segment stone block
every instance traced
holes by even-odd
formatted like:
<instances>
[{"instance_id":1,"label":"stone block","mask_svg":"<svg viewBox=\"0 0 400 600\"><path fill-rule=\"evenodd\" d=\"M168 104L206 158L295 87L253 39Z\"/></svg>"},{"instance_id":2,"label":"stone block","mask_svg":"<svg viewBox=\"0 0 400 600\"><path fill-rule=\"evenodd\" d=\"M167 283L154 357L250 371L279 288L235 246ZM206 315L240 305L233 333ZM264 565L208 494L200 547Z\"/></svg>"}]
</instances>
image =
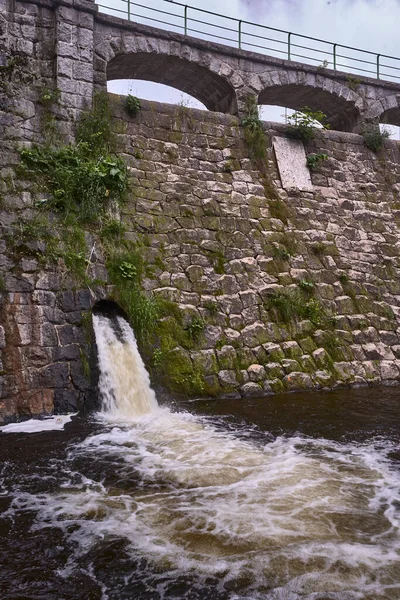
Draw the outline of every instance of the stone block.
<instances>
[{"instance_id":1,"label":"stone block","mask_svg":"<svg viewBox=\"0 0 400 600\"><path fill-rule=\"evenodd\" d=\"M77 390L67 389L56 389L54 392L54 414L67 414L73 412L77 412L78 408L79 408L78 403L79 393Z\"/></svg>"},{"instance_id":2,"label":"stone block","mask_svg":"<svg viewBox=\"0 0 400 600\"><path fill-rule=\"evenodd\" d=\"M307 374L300 372L292 372L285 376L283 380L284 386L290 391L294 391L309 390L313 387L311 377Z\"/></svg>"},{"instance_id":3,"label":"stone block","mask_svg":"<svg viewBox=\"0 0 400 600\"><path fill-rule=\"evenodd\" d=\"M236 350L230 345L224 345L221 349L216 351L219 365L222 369L229 370L233 369L237 360Z\"/></svg>"},{"instance_id":4,"label":"stone block","mask_svg":"<svg viewBox=\"0 0 400 600\"><path fill-rule=\"evenodd\" d=\"M291 359L295 359L302 355L303 353L302 349L300 347L297 342L293 341L282 342L281 347L286 357Z\"/></svg>"},{"instance_id":5,"label":"stone block","mask_svg":"<svg viewBox=\"0 0 400 600\"><path fill-rule=\"evenodd\" d=\"M248 382L241 386L240 391L243 397L259 397L263 395L264 395L264 389L259 384L252 382Z\"/></svg>"},{"instance_id":6,"label":"stone block","mask_svg":"<svg viewBox=\"0 0 400 600\"><path fill-rule=\"evenodd\" d=\"M203 373L211 374L218 372L218 368L217 361L214 350L210 349L211 350L204 350L200 352L193 352L191 355L192 360L195 368L197 368Z\"/></svg>"},{"instance_id":7,"label":"stone block","mask_svg":"<svg viewBox=\"0 0 400 600\"><path fill-rule=\"evenodd\" d=\"M261 345L266 349L264 345L271 338L266 327L263 323L257 321L255 324L249 325L242 330L241 336L245 345L251 348Z\"/></svg>"},{"instance_id":8,"label":"stone block","mask_svg":"<svg viewBox=\"0 0 400 600\"><path fill-rule=\"evenodd\" d=\"M284 352L282 350L279 344L278 344L270 342L268 343L263 344L263 348L264 348L270 361L277 362L279 362L285 358Z\"/></svg>"},{"instance_id":9,"label":"stone block","mask_svg":"<svg viewBox=\"0 0 400 600\"><path fill-rule=\"evenodd\" d=\"M234 388L238 386L238 382L236 378L236 374L235 371L231 370L223 370L219 371L218 376L220 383L223 388Z\"/></svg>"},{"instance_id":10,"label":"stone block","mask_svg":"<svg viewBox=\"0 0 400 600\"><path fill-rule=\"evenodd\" d=\"M258 364L253 364L248 367L247 371L251 382L259 382L263 381L266 377L266 372L263 366Z\"/></svg>"},{"instance_id":11,"label":"stone block","mask_svg":"<svg viewBox=\"0 0 400 600\"><path fill-rule=\"evenodd\" d=\"M399 379L399 369L393 361L383 360L379 364L382 380L395 380Z\"/></svg>"},{"instance_id":12,"label":"stone block","mask_svg":"<svg viewBox=\"0 0 400 600\"><path fill-rule=\"evenodd\" d=\"M69 367L68 363L54 363L42 369L38 372L38 381L41 386L49 388L62 388L68 386L70 382L69 379L70 374Z\"/></svg>"},{"instance_id":13,"label":"stone block","mask_svg":"<svg viewBox=\"0 0 400 600\"><path fill-rule=\"evenodd\" d=\"M4 327L0 325L0 349L4 349L6 346L6 339Z\"/></svg>"}]
</instances>

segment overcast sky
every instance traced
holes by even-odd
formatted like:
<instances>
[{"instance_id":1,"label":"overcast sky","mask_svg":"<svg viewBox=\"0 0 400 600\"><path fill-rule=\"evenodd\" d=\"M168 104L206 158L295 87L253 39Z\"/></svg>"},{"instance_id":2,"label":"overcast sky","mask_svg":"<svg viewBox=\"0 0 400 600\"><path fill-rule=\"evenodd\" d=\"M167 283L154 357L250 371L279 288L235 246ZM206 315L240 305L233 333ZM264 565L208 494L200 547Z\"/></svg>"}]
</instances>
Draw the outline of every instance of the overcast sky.
<instances>
[{"instance_id":1,"label":"overcast sky","mask_svg":"<svg viewBox=\"0 0 400 600\"><path fill-rule=\"evenodd\" d=\"M203 9L292 32L324 39L337 43L392 56L400 56L399 30L400 20L400 0L217 0L186 0L189 6ZM143 98L175 103L184 101L193 106L197 103L176 90L157 84L135 81L109 82L109 90L118 93L131 93ZM136 0L140 4L181 15L183 9L165 0ZM278 120L283 110L268 108L262 112L264 118ZM156 13L142 8L136 8L132 3L131 12L160 18ZM120 0L101 0L101 4L115 6L126 10L126 4ZM189 10L189 16L212 21L214 18ZM137 20L150 24L149 19L137 18ZM294 38L295 43L307 43ZM162 19L168 20L167 15L160 15ZM174 22L181 23L180 19L170 19ZM321 59L321 64L325 56L321 53ZM326 59L332 58L327 54ZM121 12L117 16L124 16Z\"/></svg>"}]
</instances>

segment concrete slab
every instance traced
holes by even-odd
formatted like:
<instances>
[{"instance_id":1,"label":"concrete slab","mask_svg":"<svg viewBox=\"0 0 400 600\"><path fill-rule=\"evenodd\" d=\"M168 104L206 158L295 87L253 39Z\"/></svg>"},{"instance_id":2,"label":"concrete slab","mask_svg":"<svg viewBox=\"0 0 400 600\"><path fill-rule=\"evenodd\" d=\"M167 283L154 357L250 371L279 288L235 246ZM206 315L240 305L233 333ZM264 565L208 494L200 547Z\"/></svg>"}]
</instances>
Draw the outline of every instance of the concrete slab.
<instances>
[{"instance_id":1,"label":"concrete slab","mask_svg":"<svg viewBox=\"0 0 400 600\"><path fill-rule=\"evenodd\" d=\"M273 138L273 145L276 157L282 185L284 189L298 189L304 191L312 191L313 187L309 171L306 165L306 155L302 141L280 137Z\"/></svg>"}]
</instances>

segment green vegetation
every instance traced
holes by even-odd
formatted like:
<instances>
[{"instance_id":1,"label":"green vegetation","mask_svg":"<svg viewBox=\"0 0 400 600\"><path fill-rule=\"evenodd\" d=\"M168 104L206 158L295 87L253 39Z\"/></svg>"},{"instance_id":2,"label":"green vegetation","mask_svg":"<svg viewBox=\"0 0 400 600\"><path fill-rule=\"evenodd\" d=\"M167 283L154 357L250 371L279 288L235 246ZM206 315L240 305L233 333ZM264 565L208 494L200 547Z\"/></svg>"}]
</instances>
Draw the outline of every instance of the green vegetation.
<instances>
[{"instance_id":1,"label":"green vegetation","mask_svg":"<svg viewBox=\"0 0 400 600\"><path fill-rule=\"evenodd\" d=\"M285 247L280 245L277 245L273 247L273 254L275 258L281 261L288 261L291 255Z\"/></svg>"},{"instance_id":2,"label":"green vegetation","mask_svg":"<svg viewBox=\"0 0 400 600\"><path fill-rule=\"evenodd\" d=\"M224 163L223 167L223 171L226 173L231 173L239 169L240 169L240 163L236 160L232 158L230 158Z\"/></svg>"},{"instance_id":3,"label":"green vegetation","mask_svg":"<svg viewBox=\"0 0 400 600\"><path fill-rule=\"evenodd\" d=\"M203 307L211 314L209 315L215 316L219 311L219 307L217 302L210 300L208 300L203 303Z\"/></svg>"},{"instance_id":4,"label":"green vegetation","mask_svg":"<svg viewBox=\"0 0 400 600\"><path fill-rule=\"evenodd\" d=\"M191 340L196 343L201 339L201 335L205 326L205 322L198 316L194 316L189 323L185 328Z\"/></svg>"},{"instance_id":5,"label":"green vegetation","mask_svg":"<svg viewBox=\"0 0 400 600\"><path fill-rule=\"evenodd\" d=\"M130 94L128 94L124 102L124 107L129 116L134 117L138 114L141 108L141 104L139 99L136 97Z\"/></svg>"},{"instance_id":6,"label":"green vegetation","mask_svg":"<svg viewBox=\"0 0 400 600\"><path fill-rule=\"evenodd\" d=\"M322 242L316 242L309 246L312 253L313 254L318 257L322 257L325 253L326 251L326 247L324 243Z\"/></svg>"},{"instance_id":7,"label":"green vegetation","mask_svg":"<svg viewBox=\"0 0 400 600\"><path fill-rule=\"evenodd\" d=\"M47 194L41 201L41 207L57 212L63 217L72 217L82 223L92 223L98 221L112 204L120 204L123 200L128 186L127 169L125 163L113 153L113 138L109 121L110 115L108 104L101 93L95 98L93 110L85 112L77 129L77 143L73 145L58 145L52 140L21 151L21 174L35 182L39 190Z\"/></svg>"},{"instance_id":8,"label":"green vegetation","mask_svg":"<svg viewBox=\"0 0 400 600\"><path fill-rule=\"evenodd\" d=\"M389 138L391 133L389 129L384 128L381 130L378 125L372 125L367 127L362 131L362 135L364 139L364 143L369 149L375 153L379 152L383 145L384 140Z\"/></svg>"},{"instance_id":9,"label":"green vegetation","mask_svg":"<svg viewBox=\"0 0 400 600\"><path fill-rule=\"evenodd\" d=\"M328 320L328 316L325 312L321 302L317 299L309 297L309 289L304 293L300 290L293 289L273 294L268 300L266 307L269 310L273 310L278 321L290 324L303 319L309 319L314 326L329 326Z\"/></svg>"},{"instance_id":10,"label":"green vegetation","mask_svg":"<svg viewBox=\"0 0 400 600\"><path fill-rule=\"evenodd\" d=\"M224 255L222 251L216 250L210 250L206 249L207 252L209 256L211 263L214 267L215 273L220 274L224 274L225 272L225 266L226 260Z\"/></svg>"},{"instance_id":11,"label":"green vegetation","mask_svg":"<svg viewBox=\"0 0 400 600\"><path fill-rule=\"evenodd\" d=\"M327 154L321 153L317 153L319 154L309 154L306 159L307 163L307 167L311 170L313 170L319 166L321 162L325 161L329 158Z\"/></svg>"},{"instance_id":12,"label":"green vegetation","mask_svg":"<svg viewBox=\"0 0 400 600\"><path fill-rule=\"evenodd\" d=\"M250 158L259 159L265 159L267 143L265 133L259 116L259 112L256 97L252 96L248 96L246 100L246 113L241 122L244 132L244 137L250 154Z\"/></svg>"},{"instance_id":13,"label":"green vegetation","mask_svg":"<svg viewBox=\"0 0 400 600\"><path fill-rule=\"evenodd\" d=\"M307 142L314 137L316 131L322 126L323 129L329 129L329 125L324 125L323 123L327 116L321 111L312 111L309 107L305 107L299 111L294 112L291 116L288 117L288 124L286 132L287 136L294 139L298 139L304 142Z\"/></svg>"},{"instance_id":14,"label":"green vegetation","mask_svg":"<svg viewBox=\"0 0 400 600\"><path fill-rule=\"evenodd\" d=\"M357 91L361 82L361 79L351 75L347 75L346 78L347 85L351 90L356 91Z\"/></svg>"},{"instance_id":15,"label":"green vegetation","mask_svg":"<svg viewBox=\"0 0 400 600\"><path fill-rule=\"evenodd\" d=\"M289 209L285 203L281 199L278 198L269 200L269 208L271 217L281 220L285 224L287 224L290 213Z\"/></svg>"},{"instance_id":16,"label":"green vegetation","mask_svg":"<svg viewBox=\"0 0 400 600\"><path fill-rule=\"evenodd\" d=\"M315 286L313 281L306 279L302 279L304 280L299 281L298 285L300 289L308 293L308 294L312 294L315 290Z\"/></svg>"},{"instance_id":17,"label":"green vegetation","mask_svg":"<svg viewBox=\"0 0 400 600\"><path fill-rule=\"evenodd\" d=\"M0 274L0 293L2 293L6 291L6 286L5 281L3 275Z\"/></svg>"},{"instance_id":18,"label":"green vegetation","mask_svg":"<svg viewBox=\"0 0 400 600\"><path fill-rule=\"evenodd\" d=\"M108 248L108 258L106 264L111 283L115 286L114 297L126 313L135 332L140 347L144 348L152 342L156 322L161 315L161 303L157 298L145 295L141 286L146 266L140 248L131 248L127 249L122 246L118 248Z\"/></svg>"},{"instance_id":19,"label":"green vegetation","mask_svg":"<svg viewBox=\"0 0 400 600\"><path fill-rule=\"evenodd\" d=\"M49 107L54 104L59 102L60 96L60 90L58 89L44 88L42 91L39 101L41 105L48 107Z\"/></svg>"}]
</instances>

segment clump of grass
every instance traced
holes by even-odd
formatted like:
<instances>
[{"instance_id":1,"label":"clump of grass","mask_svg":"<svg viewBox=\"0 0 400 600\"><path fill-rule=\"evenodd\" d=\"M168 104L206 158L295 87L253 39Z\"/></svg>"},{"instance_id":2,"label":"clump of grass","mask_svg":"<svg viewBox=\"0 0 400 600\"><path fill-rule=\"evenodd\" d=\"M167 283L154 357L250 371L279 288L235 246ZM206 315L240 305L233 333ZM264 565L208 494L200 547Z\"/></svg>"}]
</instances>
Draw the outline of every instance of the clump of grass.
<instances>
[{"instance_id":1,"label":"clump of grass","mask_svg":"<svg viewBox=\"0 0 400 600\"><path fill-rule=\"evenodd\" d=\"M326 249L326 246L321 242L314 242L310 247L311 253L318 257L322 257L325 253Z\"/></svg>"},{"instance_id":2,"label":"clump of grass","mask_svg":"<svg viewBox=\"0 0 400 600\"><path fill-rule=\"evenodd\" d=\"M281 245L275 245L273 249L273 254L276 259L283 261L288 261L291 255L285 247Z\"/></svg>"},{"instance_id":3,"label":"clump of grass","mask_svg":"<svg viewBox=\"0 0 400 600\"><path fill-rule=\"evenodd\" d=\"M103 221L100 232L100 236L103 241L109 241L122 240L126 231L126 227L120 220L112 218L108 218Z\"/></svg>"},{"instance_id":4,"label":"clump of grass","mask_svg":"<svg viewBox=\"0 0 400 600\"><path fill-rule=\"evenodd\" d=\"M259 111L256 98L253 96L248 96L246 100L246 110L245 115L241 121L241 125L244 131L244 137L249 150L250 158L259 159L264 159L266 156L266 148L267 146L265 133L259 115Z\"/></svg>"},{"instance_id":5,"label":"clump of grass","mask_svg":"<svg viewBox=\"0 0 400 600\"><path fill-rule=\"evenodd\" d=\"M200 339L205 326L205 322L199 316L194 316L186 327L185 329L188 333L189 337L194 343L198 343Z\"/></svg>"},{"instance_id":6,"label":"clump of grass","mask_svg":"<svg viewBox=\"0 0 400 600\"><path fill-rule=\"evenodd\" d=\"M211 300L206 300L203 304L203 306L210 314L214 316L215 315L219 312L219 308L217 303Z\"/></svg>"},{"instance_id":7,"label":"clump of grass","mask_svg":"<svg viewBox=\"0 0 400 600\"><path fill-rule=\"evenodd\" d=\"M307 319L311 321L313 325L320 326L327 323L327 316L319 300L312 298L306 299L300 291L293 290L283 292L274 294L269 298L269 302L267 308L271 308L275 311L277 318L287 324L293 323L301 319Z\"/></svg>"},{"instance_id":8,"label":"clump of grass","mask_svg":"<svg viewBox=\"0 0 400 600\"><path fill-rule=\"evenodd\" d=\"M225 266L226 260L224 255L222 251L216 250L207 250L208 255L216 273L219 274L224 274L225 272Z\"/></svg>"},{"instance_id":9,"label":"clump of grass","mask_svg":"<svg viewBox=\"0 0 400 600\"><path fill-rule=\"evenodd\" d=\"M386 128L380 129L379 126L369 126L362 131L362 135L364 139L364 143L369 149L375 153L379 152L383 145L384 140L389 138L391 133L389 129Z\"/></svg>"},{"instance_id":10,"label":"clump of grass","mask_svg":"<svg viewBox=\"0 0 400 600\"><path fill-rule=\"evenodd\" d=\"M279 199L271 199L268 204L269 204L269 210L272 218L280 219L284 224L287 224L290 214L290 212L286 204L282 200L278 198Z\"/></svg>"},{"instance_id":11,"label":"clump of grass","mask_svg":"<svg viewBox=\"0 0 400 600\"><path fill-rule=\"evenodd\" d=\"M223 171L226 173L231 173L239 169L240 165L238 161L232 158L229 158L223 165Z\"/></svg>"}]
</instances>

